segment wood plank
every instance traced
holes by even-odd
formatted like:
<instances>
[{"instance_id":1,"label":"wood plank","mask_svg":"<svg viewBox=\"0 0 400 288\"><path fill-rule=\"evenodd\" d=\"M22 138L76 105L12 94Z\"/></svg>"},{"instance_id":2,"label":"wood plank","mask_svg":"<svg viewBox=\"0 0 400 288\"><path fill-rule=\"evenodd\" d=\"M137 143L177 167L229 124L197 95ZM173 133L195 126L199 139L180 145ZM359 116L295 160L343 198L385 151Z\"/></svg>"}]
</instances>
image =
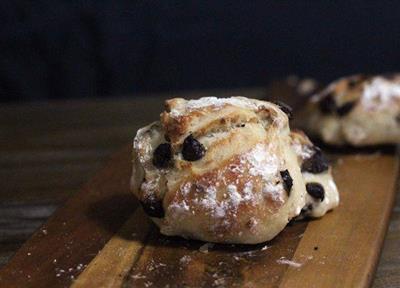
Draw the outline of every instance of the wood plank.
<instances>
[{"instance_id":1,"label":"wood plank","mask_svg":"<svg viewBox=\"0 0 400 288\"><path fill-rule=\"evenodd\" d=\"M178 243L164 245L163 237L155 236L147 245L140 259L132 269L131 275L127 287L143 287L147 285L156 287L173 286L177 283L186 284L190 287L209 287L221 285L228 287L242 286L249 287L299 287L337 287L337 283L341 283L341 287L368 287L377 262L387 225L393 200L395 184L398 173L398 160L392 156L358 156L342 156L338 165L334 167L335 175L342 197L340 208L321 219L309 222L298 223L286 228L273 242L266 244L270 247L264 251L258 246L248 248L246 252L254 257L240 266L243 252L236 248L227 251L219 246L205 255L197 251L199 246L193 246L192 241L177 241ZM188 271L184 276L186 270L179 266L184 258L192 259L195 273ZM279 263L281 258L299 263L300 267L282 267ZM235 257L239 262L234 261Z\"/></svg>"},{"instance_id":2,"label":"wood plank","mask_svg":"<svg viewBox=\"0 0 400 288\"><path fill-rule=\"evenodd\" d=\"M400 193L397 194L396 204L392 212L392 214L381 257L379 262L377 271L373 283L373 287L377 288L398 287L400 282L400 214ZM396 191L399 191L398 187Z\"/></svg>"},{"instance_id":3,"label":"wood plank","mask_svg":"<svg viewBox=\"0 0 400 288\"><path fill-rule=\"evenodd\" d=\"M143 209L137 209L131 217L116 234L90 263L89 265L73 284L72 287L76 288L81 287L121 287L124 279L134 262L136 261L139 254L139 250L143 248L144 243L151 226L150 219L144 213Z\"/></svg>"},{"instance_id":4,"label":"wood plank","mask_svg":"<svg viewBox=\"0 0 400 288\"><path fill-rule=\"evenodd\" d=\"M208 95L227 96L233 94L248 95L252 97L265 97L265 89L261 88L251 89L240 89L219 91L185 92L157 95L143 95L122 98L61 101L54 101L38 103L14 104L0 105L0 138L6 141L0 141L0 180L3 184L0 194L0 202L6 205L10 204L16 209L23 208L30 209L39 203L47 203L53 205L61 205L69 197L78 191L81 186L100 168L115 150L129 142L135 133L137 128L153 120L157 117L163 105L163 99L175 96L195 97L201 95ZM21 220L21 231L13 228L12 223L4 223L3 229L8 230L7 235L0 244L5 246L11 239L18 240L18 245L11 247L19 247L21 241L28 238L41 222L25 220ZM8 250L3 255L0 248L1 266L12 253Z\"/></svg>"},{"instance_id":5,"label":"wood plank","mask_svg":"<svg viewBox=\"0 0 400 288\"><path fill-rule=\"evenodd\" d=\"M126 99L114 101L72 101L68 104L60 102L43 105L29 105L0 107L0 138L9 140L0 142L1 151L0 156L2 167L10 167L17 176L20 166L24 171L25 157L34 165L41 166L39 156L30 158L30 154L35 152L44 153L43 163L50 163L54 161L56 167L64 162L57 154L52 158L51 151L57 151L71 155L77 150L77 155L83 150L88 151L106 151L110 152L120 145L129 141L138 126L150 121L159 113L159 108L153 107L154 101L162 105L161 101L151 97L139 99ZM74 169L72 164L68 177L55 179L50 178L52 185L37 186L34 176L30 181L21 182L18 178L9 179L6 172L1 178L3 183L14 183L18 184L14 190L2 188L2 192L8 193L3 199L22 200L20 208L25 204L31 210L29 203L35 204L38 200L43 198L45 202L54 198L58 205L67 195L76 192L77 188L98 166L107 157L108 153L100 155L98 163L89 156L82 155L81 160L65 160L67 164L83 163L89 161L96 164L84 170ZM400 200L398 200L392 219L374 287L397 287L399 282L400 260L400 227L399 222ZM285 92L278 86L268 89L268 93L261 89L252 93L246 91L237 93L209 93L220 96L238 94L261 98L268 94L273 96L294 94L289 89ZM14 250L21 245L22 238L18 238L18 243L1 243L0 256L2 261ZM59 286L68 286L71 282L70 275L75 277L80 273L68 272L57 278ZM189 275L201 271L201 265L187 265L191 271L184 275ZM87 264L97 255L93 253L81 262ZM51 272L54 276L56 268L62 269L69 266L65 265L57 265ZM15 276L21 275L27 279L30 275L21 270ZM61 237L59 249L65 247L64 239ZM122 224L125 220L121 220L114 226L114 232L119 228L118 223ZM94 239L106 239L105 235L96 235ZM36 287L32 282L23 282L22 278L20 283L30 284ZM207 95L207 93L199 92L197 96ZM35 125L31 119L40 119ZM24 155L18 156L19 151L25 151ZM104 240L97 250L97 252L107 240ZM39 237L46 236L39 230ZM71 265L80 265L75 260ZM161 94L161 98L170 96ZM139 110L147 113L135 113ZM132 269L131 276L136 275ZM43 184L50 183L43 180ZM20 199L17 195L24 195ZM194 93L191 97L197 97ZM54 186L58 183L62 186ZM112 237L112 231L108 238ZM121 183L126 180L120 179Z\"/></svg>"},{"instance_id":6,"label":"wood plank","mask_svg":"<svg viewBox=\"0 0 400 288\"><path fill-rule=\"evenodd\" d=\"M372 279L380 252L394 199L398 170L398 160L392 156L382 155L362 156L347 156L341 157L341 163L334 171L334 176L341 194L341 205L333 212L328 214L320 221L311 221L297 250L293 259L299 263L304 255L311 255L312 261L300 269L289 268L280 287L294 287L298 282L307 287L335 287L339 282L342 287L368 287ZM318 250L313 249L318 246Z\"/></svg>"},{"instance_id":7,"label":"wood plank","mask_svg":"<svg viewBox=\"0 0 400 288\"><path fill-rule=\"evenodd\" d=\"M205 251L201 248L205 242L185 240L177 237L172 238L163 236L154 228L145 247L138 260L134 265L125 283L127 287L143 287L147 286L160 287L168 286L173 287L178 283L184 287L235 287L239 286L256 287L272 287L278 284L287 267L276 263L281 257L291 259L296 248L306 227L306 222L294 224L288 227L272 241L256 245L214 245Z\"/></svg>"},{"instance_id":8,"label":"wood plank","mask_svg":"<svg viewBox=\"0 0 400 288\"><path fill-rule=\"evenodd\" d=\"M366 287L371 279L386 229L394 192L394 184L397 178L398 159L392 155L343 155L333 169L342 197L342 202L339 208L320 220L299 222L287 227L280 235L271 242L258 245L215 245L206 251L200 248L205 243L160 235L154 225L149 225L147 219L140 209L134 212L137 204L127 190L130 171L129 147L117 154L107 167L101 171L86 187L53 216L50 221L31 238L0 273L0 286L11 287L64 287L73 284L79 287L95 287L103 281L113 287L124 285L137 287L148 286L158 287L168 285L185 284L191 287L243 286L250 287L296 287L297 282L303 285L317 283L319 287L335 287L338 278L345 287ZM95 206L105 209L104 204L112 209L91 217L87 213ZM301 267L294 268L282 263L281 259L298 262Z\"/></svg>"},{"instance_id":9,"label":"wood plank","mask_svg":"<svg viewBox=\"0 0 400 288\"><path fill-rule=\"evenodd\" d=\"M89 263L121 226L135 209L137 204L129 191L129 180L131 167L130 158L130 145L112 157L109 164L94 177L77 195L69 200L63 208L59 209L52 218L32 236L13 257L9 264L2 268L0 272L0 287L67 287L81 271L78 267Z\"/></svg>"}]
</instances>

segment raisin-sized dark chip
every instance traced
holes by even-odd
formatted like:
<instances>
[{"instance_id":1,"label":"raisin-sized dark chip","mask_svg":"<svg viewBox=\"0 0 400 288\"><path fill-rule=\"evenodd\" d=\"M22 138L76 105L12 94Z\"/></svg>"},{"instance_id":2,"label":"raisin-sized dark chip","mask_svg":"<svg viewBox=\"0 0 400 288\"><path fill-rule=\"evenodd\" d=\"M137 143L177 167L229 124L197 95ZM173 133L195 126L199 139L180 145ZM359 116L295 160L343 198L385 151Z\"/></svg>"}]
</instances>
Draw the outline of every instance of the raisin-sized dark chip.
<instances>
[{"instance_id":1,"label":"raisin-sized dark chip","mask_svg":"<svg viewBox=\"0 0 400 288\"><path fill-rule=\"evenodd\" d=\"M319 109L324 113L331 113L335 112L336 108L336 104L334 98L332 94L329 94L319 101Z\"/></svg>"},{"instance_id":2,"label":"raisin-sized dark chip","mask_svg":"<svg viewBox=\"0 0 400 288\"><path fill-rule=\"evenodd\" d=\"M190 134L190 135L186 137L183 143L182 154L183 158L188 161L196 161L202 158L205 154L205 148L199 141L194 138L192 134Z\"/></svg>"},{"instance_id":3,"label":"raisin-sized dark chip","mask_svg":"<svg viewBox=\"0 0 400 288\"><path fill-rule=\"evenodd\" d=\"M311 182L306 184L306 189L307 193L313 197L313 198L318 199L322 202L323 201L325 196L325 192L323 187L321 184L313 182Z\"/></svg>"},{"instance_id":4,"label":"raisin-sized dark chip","mask_svg":"<svg viewBox=\"0 0 400 288\"><path fill-rule=\"evenodd\" d=\"M283 181L283 185L285 190L287 191L289 197L290 195L291 189L293 185L293 180L288 170L284 170L279 172Z\"/></svg>"},{"instance_id":5,"label":"raisin-sized dark chip","mask_svg":"<svg viewBox=\"0 0 400 288\"><path fill-rule=\"evenodd\" d=\"M348 102L337 108L336 112L340 117L347 115L353 108L355 104L355 101L351 101L353 102Z\"/></svg>"},{"instance_id":6,"label":"raisin-sized dark chip","mask_svg":"<svg viewBox=\"0 0 400 288\"><path fill-rule=\"evenodd\" d=\"M168 143L162 143L154 150L152 164L153 162L153 165L159 168L164 168L168 166L172 158L172 149L170 144Z\"/></svg>"},{"instance_id":7,"label":"raisin-sized dark chip","mask_svg":"<svg viewBox=\"0 0 400 288\"><path fill-rule=\"evenodd\" d=\"M302 172L309 172L314 174L318 174L323 172L329 169L329 162L320 149L316 146L313 147L314 151L314 154L303 162L301 168Z\"/></svg>"},{"instance_id":8,"label":"raisin-sized dark chip","mask_svg":"<svg viewBox=\"0 0 400 288\"><path fill-rule=\"evenodd\" d=\"M292 119L293 117L293 110L290 106L283 102L279 101L273 101L271 102L275 104L289 117L287 118Z\"/></svg>"},{"instance_id":9,"label":"raisin-sized dark chip","mask_svg":"<svg viewBox=\"0 0 400 288\"><path fill-rule=\"evenodd\" d=\"M150 196L145 196L145 198L141 201L140 202L143 208L147 215L151 216L149 217L161 218L165 215L162 203L162 200L158 199L155 195L148 195Z\"/></svg>"}]
</instances>

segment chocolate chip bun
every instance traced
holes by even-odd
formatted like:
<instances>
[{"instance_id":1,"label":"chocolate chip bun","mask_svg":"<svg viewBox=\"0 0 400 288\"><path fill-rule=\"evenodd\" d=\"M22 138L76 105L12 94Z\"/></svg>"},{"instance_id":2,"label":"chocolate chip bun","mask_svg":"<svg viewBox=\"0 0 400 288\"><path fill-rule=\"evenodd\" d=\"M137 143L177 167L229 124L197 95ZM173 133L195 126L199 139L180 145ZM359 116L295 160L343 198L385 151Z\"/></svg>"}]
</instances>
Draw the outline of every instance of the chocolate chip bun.
<instances>
[{"instance_id":1,"label":"chocolate chip bun","mask_svg":"<svg viewBox=\"0 0 400 288\"><path fill-rule=\"evenodd\" d=\"M339 202L339 192L333 179L330 165L327 159L319 148L313 144L305 134L301 130L291 131L291 144L298 158L306 188L306 205L302 210L299 218L310 217L316 218L321 217L334 208L338 206Z\"/></svg>"},{"instance_id":2,"label":"chocolate chip bun","mask_svg":"<svg viewBox=\"0 0 400 288\"><path fill-rule=\"evenodd\" d=\"M131 189L140 201L145 211L160 228L161 233L212 242L253 244L270 240L280 232L290 220L300 215L303 208L309 205L305 182L301 171L295 143L291 137L286 108L281 105L240 97L223 98L205 97L197 100L172 99L167 101L159 122L155 122L139 130L134 140L133 155L133 171L131 181ZM313 216L320 216L325 212L309 212ZM312 205L318 206L319 200Z\"/></svg>"},{"instance_id":3,"label":"chocolate chip bun","mask_svg":"<svg viewBox=\"0 0 400 288\"><path fill-rule=\"evenodd\" d=\"M300 125L309 133L319 137L326 143L336 145L342 145L347 144L355 146L362 146L386 144L394 144L400 142L400 74L393 74L382 76L368 76L358 75L342 78L329 85L326 89L312 97L308 106L300 120L304 120Z\"/></svg>"}]
</instances>

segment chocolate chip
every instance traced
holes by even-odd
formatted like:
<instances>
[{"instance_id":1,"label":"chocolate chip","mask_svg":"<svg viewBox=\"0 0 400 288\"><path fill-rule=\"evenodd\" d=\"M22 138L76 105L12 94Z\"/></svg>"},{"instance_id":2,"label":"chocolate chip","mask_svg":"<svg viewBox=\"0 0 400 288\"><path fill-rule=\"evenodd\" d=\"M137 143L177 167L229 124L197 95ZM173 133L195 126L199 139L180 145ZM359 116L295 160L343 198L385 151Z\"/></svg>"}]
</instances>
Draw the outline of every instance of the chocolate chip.
<instances>
[{"instance_id":1,"label":"chocolate chip","mask_svg":"<svg viewBox=\"0 0 400 288\"><path fill-rule=\"evenodd\" d=\"M289 197L290 195L291 189L293 185L293 180L288 170L283 170L285 171L280 171L280 174L283 181L283 185L285 190L287 191Z\"/></svg>"},{"instance_id":2,"label":"chocolate chip","mask_svg":"<svg viewBox=\"0 0 400 288\"><path fill-rule=\"evenodd\" d=\"M314 250L317 251L318 250L318 246L314 246Z\"/></svg>"},{"instance_id":3,"label":"chocolate chip","mask_svg":"<svg viewBox=\"0 0 400 288\"><path fill-rule=\"evenodd\" d=\"M290 106L283 102L279 101L272 101L272 103L276 104L286 115L287 113L288 118L291 119L293 118L293 110Z\"/></svg>"},{"instance_id":4,"label":"chocolate chip","mask_svg":"<svg viewBox=\"0 0 400 288\"><path fill-rule=\"evenodd\" d=\"M141 201L140 202L143 208L147 215L151 217L161 218L164 217L164 211L163 207L162 202L161 200L155 197L155 195L150 195L146 197Z\"/></svg>"},{"instance_id":5,"label":"chocolate chip","mask_svg":"<svg viewBox=\"0 0 400 288\"><path fill-rule=\"evenodd\" d=\"M190 135L186 137L183 143L182 154L184 159L188 161L196 161L200 159L204 156L205 152L205 148L199 141L194 138L192 134L190 134Z\"/></svg>"},{"instance_id":6,"label":"chocolate chip","mask_svg":"<svg viewBox=\"0 0 400 288\"><path fill-rule=\"evenodd\" d=\"M319 101L319 109L324 113L331 113L335 112L336 108L336 104L334 98L335 97L331 94L329 94Z\"/></svg>"},{"instance_id":7,"label":"chocolate chip","mask_svg":"<svg viewBox=\"0 0 400 288\"><path fill-rule=\"evenodd\" d=\"M306 184L306 190L309 195L316 199L318 199L322 202L324 199L325 193L324 189L321 184L313 182Z\"/></svg>"},{"instance_id":8,"label":"chocolate chip","mask_svg":"<svg viewBox=\"0 0 400 288\"><path fill-rule=\"evenodd\" d=\"M313 146L314 154L303 162L301 168L302 172L309 172L314 174L318 174L323 172L329 169L329 162L322 152L317 146Z\"/></svg>"},{"instance_id":9,"label":"chocolate chip","mask_svg":"<svg viewBox=\"0 0 400 288\"><path fill-rule=\"evenodd\" d=\"M155 150L153 154L153 159L152 161L153 165L159 168L164 168L168 166L172 158L172 149L170 144L168 143L161 143Z\"/></svg>"},{"instance_id":10,"label":"chocolate chip","mask_svg":"<svg viewBox=\"0 0 400 288\"><path fill-rule=\"evenodd\" d=\"M353 102L348 102L341 106L337 108L336 112L340 117L347 115L353 108L355 104L355 101L351 101Z\"/></svg>"}]
</instances>

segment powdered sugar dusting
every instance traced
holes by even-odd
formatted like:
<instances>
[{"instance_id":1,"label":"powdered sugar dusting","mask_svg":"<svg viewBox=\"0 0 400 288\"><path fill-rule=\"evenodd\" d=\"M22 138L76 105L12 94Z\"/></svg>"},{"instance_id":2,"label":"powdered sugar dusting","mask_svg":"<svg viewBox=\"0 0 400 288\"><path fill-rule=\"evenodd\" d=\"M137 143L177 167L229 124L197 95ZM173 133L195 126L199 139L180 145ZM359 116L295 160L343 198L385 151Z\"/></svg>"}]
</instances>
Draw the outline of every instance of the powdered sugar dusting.
<instances>
[{"instance_id":1,"label":"powdered sugar dusting","mask_svg":"<svg viewBox=\"0 0 400 288\"><path fill-rule=\"evenodd\" d=\"M251 167L249 173L254 176L262 176L265 180L269 180L271 177L271 175L275 175L278 170L279 166L279 160L277 156L273 154L269 153L270 149L267 145L257 144L255 148L250 151L249 153L245 154L244 158L250 163Z\"/></svg>"},{"instance_id":2,"label":"powdered sugar dusting","mask_svg":"<svg viewBox=\"0 0 400 288\"><path fill-rule=\"evenodd\" d=\"M179 202L175 202L170 205L169 208L170 209L174 212L175 215L180 216L178 215L183 215L189 212L190 212L190 207L184 199L183 201Z\"/></svg>"},{"instance_id":3,"label":"powdered sugar dusting","mask_svg":"<svg viewBox=\"0 0 400 288\"><path fill-rule=\"evenodd\" d=\"M264 144L257 144L255 148L248 153L244 155L244 159L246 159L250 164L251 168L249 169L249 173L254 176L261 176L265 183L262 189L264 196L269 196L275 201L283 202L282 193L283 189L283 185L278 179L277 175L279 171L280 161L276 155L268 152L272 150L271 144L268 145Z\"/></svg>"},{"instance_id":4,"label":"powdered sugar dusting","mask_svg":"<svg viewBox=\"0 0 400 288\"><path fill-rule=\"evenodd\" d=\"M292 147L295 152L295 154L301 158L302 160L309 159L315 153L313 149L311 149L308 145L304 145L299 142L295 140L292 144Z\"/></svg>"},{"instance_id":5,"label":"powdered sugar dusting","mask_svg":"<svg viewBox=\"0 0 400 288\"><path fill-rule=\"evenodd\" d=\"M265 184L262 191L265 196L270 196L272 200L276 201L283 202L282 193L280 192L282 192L284 188L282 183L274 184L270 182L269 182Z\"/></svg>"},{"instance_id":6,"label":"powdered sugar dusting","mask_svg":"<svg viewBox=\"0 0 400 288\"><path fill-rule=\"evenodd\" d=\"M135 136L134 141L133 146L136 151L141 151L141 153L137 153L139 157L140 162L143 163L149 161L152 150L151 144L147 141L143 141L144 134L148 132L149 130L149 125L145 127L138 130L136 137Z\"/></svg>"},{"instance_id":7,"label":"powdered sugar dusting","mask_svg":"<svg viewBox=\"0 0 400 288\"><path fill-rule=\"evenodd\" d=\"M185 107L185 111L179 111L173 108L170 113L171 116L176 117L180 116L188 112L212 106L215 109L219 109L226 105L231 105L239 107L247 108L252 109L257 109L258 107L255 101L242 97L219 98L212 96L208 97L203 97L199 99L191 100L187 101Z\"/></svg>"},{"instance_id":8,"label":"powdered sugar dusting","mask_svg":"<svg viewBox=\"0 0 400 288\"><path fill-rule=\"evenodd\" d=\"M284 189L279 174L280 161L273 151L271 144L263 144L259 143L254 148L240 156L229 165L217 172L212 180L207 178L201 179L194 183L190 182L183 183L180 188L182 199L174 201L169 205L170 212L178 217L185 215L194 214L187 204L190 198L190 205L194 204L194 209L202 209L216 219L228 225L230 223L225 223L228 218L235 217L240 205L244 204L249 205L258 205L264 203L264 198L268 198L274 201L283 202ZM221 187L227 187L221 192ZM248 179L242 174L247 174Z\"/></svg>"},{"instance_id":9,"label":"powdered sugar dusting","mask_svg":"<svg viewBox=\"0 0 400 288\"><path fill-rule=\"evenodd\" d=\"M367 109L373 110L377 110L388 107L391 105L394 99L400 99L400 83L391 81L381 77L374 77L370 84L365 85L361 100L363 105Z\"/></svg>"},{"instance_id":10,"label":"powdered sugar dusting","mask_svg":"<svg viewBox=\"0 0 400 288\"><path fill-rule=\"evenodd\" d=\"M160 144L160 140L164 138L160 126L160 122L154 122L138 130L133 143L134 150L135 150L140 162L143 164L150 161L152 157L154 148Z\"/></svg>"},{"instance_id":11,"label":"powdered sugar dusting","mask_svg":"<svg viewBox=\"0 0 400 288\"><path fill-rule=\"evenodd\" d=\"M228 185L227 188L228 193L230 196L231 202L234 206L238 206L242 200L242 198L241 194L238 193L237 188L235 185Z\"/></svg>"}]
</instances>

